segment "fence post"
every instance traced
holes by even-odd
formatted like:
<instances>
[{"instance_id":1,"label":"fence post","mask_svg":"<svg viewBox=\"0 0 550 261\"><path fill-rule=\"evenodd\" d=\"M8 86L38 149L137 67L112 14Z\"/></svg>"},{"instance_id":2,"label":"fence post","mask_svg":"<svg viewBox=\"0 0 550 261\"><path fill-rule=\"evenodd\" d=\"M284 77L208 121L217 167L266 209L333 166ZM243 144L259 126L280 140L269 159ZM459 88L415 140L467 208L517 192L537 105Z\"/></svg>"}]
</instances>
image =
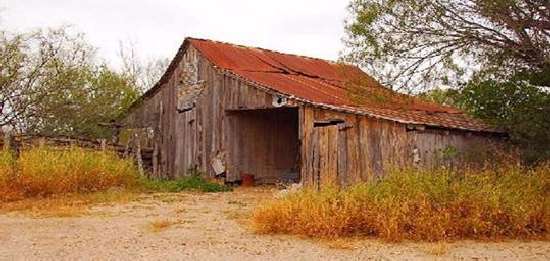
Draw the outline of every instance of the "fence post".
<instances>
[{"instance_id":1,"label":"fence post","mask_svg":"<svg viewBox=\"0 0 550 261\"><path fill-rule=\"evenodd\" d=\"M4 132L3 133L3 137L4 141L3 148L5 151L9 151L11 148L11 143L10 132L8 131Z\"/></svg>"},{"instance_id":2,"label":"fence post","mask_svg":"<svg viewBox=\"0 0 550 261\"><path fill-rule=\"evenodd\" d=\"M13 135L12 131L8 131L4 132L4 148L2 149L12 152L15 157L18 158L19 156L20 150L15 138L16 138L15 135Z\"/></svg>"},{"instance_id":3,"label":"fence post","mask_svg":"<svg viewBox=\"0 0 550 261\"><path fill-rule=\"evenodd\" d=\"M46 139L44 137L40 137L38 141L39 145L40 149L41 148L45 147L46 143Z\"/></svg>"},{"instance_id":4,"label":"fence post","mask_svg":"<svg viewBox=\"0 0 550 261\"><path fill-rule=\"evenodd\" d=\"M134 138L134 135L130 135L128 139L126 141L124 150L123 154L123 158L128 158L128 157L130 154L130 147L133 142Z\"/></svg>"}]
</instances>

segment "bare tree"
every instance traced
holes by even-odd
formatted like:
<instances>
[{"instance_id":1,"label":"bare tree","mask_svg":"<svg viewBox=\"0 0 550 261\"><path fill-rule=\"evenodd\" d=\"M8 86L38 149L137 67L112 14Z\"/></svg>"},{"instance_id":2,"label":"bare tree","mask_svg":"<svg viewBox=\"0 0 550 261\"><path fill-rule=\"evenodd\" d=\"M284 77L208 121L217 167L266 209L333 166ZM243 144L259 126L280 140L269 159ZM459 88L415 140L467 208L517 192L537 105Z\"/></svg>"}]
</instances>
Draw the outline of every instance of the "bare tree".
<instances>
[{"instance_id":1,"label":"bare tree","mask_svg":"<svg viewBox=\"0 0 550 261\"><path fill-rule=\"evenodd\" d=\"M167 68L170 62L169 58L154 58L144 59L139 56L136 51L136 44L132 42L127 43L121 42L119 44L119 56L122 62L122 72L129 77L133 79L136 86L143 92L154 86L156 84Z\"/></svg>"}]
</instances>

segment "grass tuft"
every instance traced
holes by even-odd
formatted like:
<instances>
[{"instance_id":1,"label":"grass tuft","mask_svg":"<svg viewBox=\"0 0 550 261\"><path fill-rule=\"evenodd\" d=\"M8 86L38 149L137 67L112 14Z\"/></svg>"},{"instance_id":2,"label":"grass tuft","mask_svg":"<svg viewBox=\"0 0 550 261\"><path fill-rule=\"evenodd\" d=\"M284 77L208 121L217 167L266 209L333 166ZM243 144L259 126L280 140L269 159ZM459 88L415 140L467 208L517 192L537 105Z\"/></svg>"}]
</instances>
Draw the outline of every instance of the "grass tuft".
<instances>
[{"instance_id":1,"label":"grass tuft","mask_svg":"<svg viewBox=\"0 0 550 261\"><path fill-rule=\"evenodd\" d=\"M259 233L285 233L324 238L333 238L355 236L374 236L390 241L411 240L432 241L462 239L538 238L547 236L550 228L550 166L543 166L533 170L524 170L518 167L513 167L465 173L455 173L445 170L428 172L419 170L391 171L387 177L344 189L326 188L321 191L304 190L263 204L254 211L252 222Z\"/></svg>"},{"instance_id":2,"label":"grass tuft","mask_svg":"<svg viewBox=\"0 0 550 261\"><path fill-rule=\"evenodd\" d=\"M150 221L148 225L149 232L150 231L156 233L164 231L171 227L173 225L178 224L178 222L173 221L165 219L160 219L158 220Z\"/></svg>"},{"instance_id":3,"label":"grass tuft","mask_svg":"<svg viewBox=\"0 0 550 261\"><path fill-rule=\"evenodd\" d=\"M142 179L142 186L147 190L159 192L174 192L189 191L212 192L224 192L231 191L231 188L227 186L211 182L199 175L189 175L191 176L182 177L174 180L146 179Z\"/></svg>"}]
</instances>

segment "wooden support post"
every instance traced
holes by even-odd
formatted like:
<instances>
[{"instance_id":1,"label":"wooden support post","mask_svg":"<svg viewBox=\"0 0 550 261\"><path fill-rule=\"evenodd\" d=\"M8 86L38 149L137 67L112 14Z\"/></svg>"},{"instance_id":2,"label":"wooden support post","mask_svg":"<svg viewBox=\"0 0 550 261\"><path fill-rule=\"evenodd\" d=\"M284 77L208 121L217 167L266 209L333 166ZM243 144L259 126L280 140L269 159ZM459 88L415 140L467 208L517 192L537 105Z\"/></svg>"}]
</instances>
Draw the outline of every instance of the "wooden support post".
<instances>
[{"instance_id":1,"label":"wooden support post","mask_svg":"<svg viewBox=\"0 0 550 261\"><path fill-rule=\"evenodd\" d=\"M107 149L107 143L106 139L101 139L101 149L102 151L106 151Z\"/></svg>"},{"instance_id":2,"label":"wooden support post","mask_svg":"<svg viewBox=\"0 0 550 261\"><path fill-rule=\"evenodd\" d=\"M134 136L133 134L126 142L125 147L123 154L123 158L128 158L128 157L130 153L130 144L133 142Z\"/></svg>"},{"instance_id":3,"label":"wooden support post","mask_svg":"<svg viewBox=\"0 0 550 261\"><path fill-rule=\"evenodd\" d=\"M20 149L15 139L15 135L10 131L8 131L4 133L4 148L2 149L12 152L15 157L17 158L19 157Z\"/></svg>"},{"instance_id":4,"label":"wooden support post","mask_svg":"<svg viewBox=\"0 0 550 261\"><path fill-rule=\"evenodd\" d=\"M111 140L112 144L116 144L115 145L119 143L119 139L121 128L117 126L115 127L113 127L113 131Z\"/></svg>"},{"instance_id":5,"label":"wooden support post","mask_svg":"<svg viewBox=\"0 0 550 261\"><path fill-rule=\"evenodd\" d=\"M155 135L153 139L154 144L152 145L154 146L152 162L153 166L153 175L155 178L159 178L160 177L158 165L159 159L158 161L159 153L159 147L157 139L157 133L155 133Z\"/></svg>"},{"instance_id":6,"label":"wooden support post","mask_svg":"<svg viewBox=\"0 0 550 261\"><path fill-rule=\"evenodd\" d=\"M143 161L141 151L141 142L139 134L136 131L135 136L135 155L140 175L144 176L145 172L144 174Z\"/></svg>"}]
</instances>

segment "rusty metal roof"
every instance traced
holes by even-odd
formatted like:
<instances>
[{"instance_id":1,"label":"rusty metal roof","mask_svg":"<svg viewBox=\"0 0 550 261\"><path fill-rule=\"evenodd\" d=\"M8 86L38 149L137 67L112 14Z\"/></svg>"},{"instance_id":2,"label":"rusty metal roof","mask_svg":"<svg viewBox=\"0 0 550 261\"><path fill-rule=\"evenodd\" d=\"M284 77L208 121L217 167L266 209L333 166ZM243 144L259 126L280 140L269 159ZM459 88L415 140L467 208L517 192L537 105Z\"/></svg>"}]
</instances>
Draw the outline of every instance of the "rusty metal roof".
<instances>
[{"instance_id":1,"label":"rusty metal roof","mask_svg":"<svg viewBox=\"0 0 550 261\"><path fill-rule=\"evenodd\" d=\"M396 92L384 87L371 77L355 66L320 59L280 53L270 50L202 39L187 38L186 42L193 46L208 60L215 66L249 82L296 99L331 109L340 110L404 123L421 124L438 127L489 132L501 132L469 116L456 109L425 101L415 97Z\"/></svg>"}]
</instances>

